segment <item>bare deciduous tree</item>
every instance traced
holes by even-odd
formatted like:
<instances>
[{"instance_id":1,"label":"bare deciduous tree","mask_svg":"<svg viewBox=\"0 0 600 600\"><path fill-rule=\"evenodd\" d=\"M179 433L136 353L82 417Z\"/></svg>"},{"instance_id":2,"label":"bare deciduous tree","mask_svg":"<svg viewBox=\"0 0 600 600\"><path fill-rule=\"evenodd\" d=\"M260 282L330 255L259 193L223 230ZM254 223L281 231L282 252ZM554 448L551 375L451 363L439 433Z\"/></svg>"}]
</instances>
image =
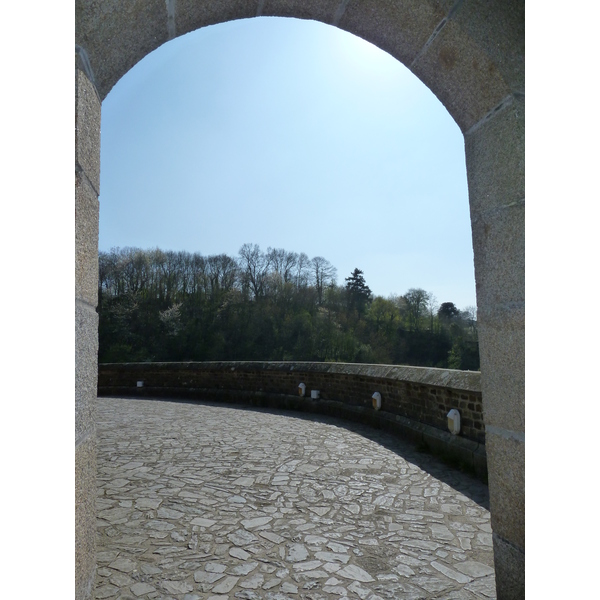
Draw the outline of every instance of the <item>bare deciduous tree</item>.
<instances>
[{"instance_id":1,"label":"bare deciduous tree","mask_svg":"<svg viewBox=\"0 0 600 600\"><path fill-rule=\"evenodd\" d=\"M270 265L269 258L262 252L257 244L252 244L246 243L239 250L240 269L243 276L254 297L258 298L264 295L266 277Z\"/></svg>"},{"instance_id":2,"label":"bare deciduous tree","mask_svg":"<svg viewBox=\"0 0 600 600\"><path fill-rule=\"evenodd\" d=\"M328 260L318 255L311 260L312 274L312 282L317 292L318 302L321 305L323 301L323 293L326 286L330 283L335 283L337 276L337 269Z\"/></svg>"}]
</instances>

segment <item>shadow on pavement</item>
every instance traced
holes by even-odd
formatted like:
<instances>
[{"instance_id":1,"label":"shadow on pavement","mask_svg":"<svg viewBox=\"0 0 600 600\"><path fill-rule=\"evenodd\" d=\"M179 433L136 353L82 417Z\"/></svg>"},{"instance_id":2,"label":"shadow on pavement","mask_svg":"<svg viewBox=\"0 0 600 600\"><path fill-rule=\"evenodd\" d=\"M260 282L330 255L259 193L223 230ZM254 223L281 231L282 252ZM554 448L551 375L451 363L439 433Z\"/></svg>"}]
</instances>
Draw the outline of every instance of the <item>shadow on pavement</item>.
<instances>
[{"instance_id":1,"label":"shadow on pavement","mask_svg":"<svg viewBox=\"0 0 600 600\"><path fill-rule=\"evenodd\" d=\"M158 401L219 407L231 410L258 412L277 415L284 415L292 418L332 425L343 428L368 439L384 447L465 496L483 508L489 511L489 493L488 486L471 474L460 470L445 463L440 459L423 449L418 448L411 441L403 439L369 425L351 421L343 418L291 410L256 407L251 405L177 398L170 398L134 397L123 397L129 400L154 400Z\"/></svg>"}]
</instances>

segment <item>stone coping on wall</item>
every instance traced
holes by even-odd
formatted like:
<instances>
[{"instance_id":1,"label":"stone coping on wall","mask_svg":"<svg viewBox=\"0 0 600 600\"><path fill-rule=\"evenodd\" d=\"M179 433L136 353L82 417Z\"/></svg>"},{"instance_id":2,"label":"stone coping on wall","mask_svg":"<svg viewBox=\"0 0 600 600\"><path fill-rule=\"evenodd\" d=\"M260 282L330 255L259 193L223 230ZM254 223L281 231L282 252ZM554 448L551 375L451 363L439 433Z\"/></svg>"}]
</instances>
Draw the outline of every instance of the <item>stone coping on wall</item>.
<instances>
[{"instance_id":1,"label":"stone coping on wall","mask_svg":"<svg viewBox=\"0 0 600 600\"><path fill-rule=\"evenodd\" d=\"M289 382L290 374L325 377L339 380L340 375L351 386L355 381L360 391L384 382L393 387L408 384L429 390L437 388L458 397L468 393L470 399L477 398L481 409L480 372L405 366L338 363L251 361L216 361L212 362L144 363L105 363L99 365L98 396L129 396L242 403L264 408L292 410L340 417L352 421L359 421L406 439L457 465L467 468L483 479L488 475L483 431L476 439L451 434L443 427L446 407L435 423L423 422L418 413L399 414L398 407L374 411L369 398L361 391L358 400L350 394L341 399L331 392L318 399L311 399L308 387L306 397L299 397ZM253 389L241 389L239 380L235 385L223 384L228 373L246 377L260 376L260 381L269 379L269 385L255 385ZM207 385L206 379L195 382L185 375L211 372L219 377ZM284 374L288 384L283 386L279 380L272 381L271 377ZM144 380L144 387L136 387L137 380Z\"/></svg>"},{"instance_id":2,"label":"stone coping on wall","mask_svg":"<svg viewBox=\"0 0 600 600\"><path fill-rule=\"evenodd\" d=\"M230 370L259 371L293 371L305 373L324 373L346 375L357 375L370 378L387 379L481 393L480 372L476 371L465 371L426 367L375 364L290 361L208 361L204 362L158 362L136 363L101 363L99 368L116 368L134 371L153 371L166 368L170 370L187 370L196 368L219 371Z\"/></svg>"}]
</instances>

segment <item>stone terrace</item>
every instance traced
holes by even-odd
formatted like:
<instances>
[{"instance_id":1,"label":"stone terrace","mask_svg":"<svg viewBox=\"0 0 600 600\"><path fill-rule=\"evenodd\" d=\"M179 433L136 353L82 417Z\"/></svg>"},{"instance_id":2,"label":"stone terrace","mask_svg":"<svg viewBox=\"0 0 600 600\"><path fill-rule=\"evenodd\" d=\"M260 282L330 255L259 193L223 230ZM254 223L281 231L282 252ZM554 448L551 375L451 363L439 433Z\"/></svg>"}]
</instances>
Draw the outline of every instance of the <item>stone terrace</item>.
<instances>
[{"instance_id":1,"label":"stone terrace","mask_svg":"<svg viewBox=\"0 0 600 600\"><path fill-rule=\"evenodd\" d=\"M496 598L487 485L441 464L436 459L381 431L331 418L244 408L235 405L114 398L98 398L97 599L253 600L356 598L363 600L394 599L483 599Z\"/></svg>"}]
</instances>

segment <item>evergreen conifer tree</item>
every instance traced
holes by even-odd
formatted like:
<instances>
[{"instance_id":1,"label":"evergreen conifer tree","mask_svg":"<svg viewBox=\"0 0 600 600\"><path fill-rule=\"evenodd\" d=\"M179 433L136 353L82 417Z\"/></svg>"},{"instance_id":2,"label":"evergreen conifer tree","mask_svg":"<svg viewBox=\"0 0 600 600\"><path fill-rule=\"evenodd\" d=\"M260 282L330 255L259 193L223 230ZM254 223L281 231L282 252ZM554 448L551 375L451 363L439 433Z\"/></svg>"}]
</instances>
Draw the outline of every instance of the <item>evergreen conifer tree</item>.
<instances>
[{"instance_id":1,"label":"evergreen conifer tree","mask_svg":"<svg viewBox=\"0 0 600 600\"><path fill-rule=\"evenodd\" d=\"M355 268L350 277L345 278L349 307L354 308L360 313L363 313L372 299L372 293L370 289L367 285L364 278L363 273L360 269Z\"/></svg>"}]
</instances>

